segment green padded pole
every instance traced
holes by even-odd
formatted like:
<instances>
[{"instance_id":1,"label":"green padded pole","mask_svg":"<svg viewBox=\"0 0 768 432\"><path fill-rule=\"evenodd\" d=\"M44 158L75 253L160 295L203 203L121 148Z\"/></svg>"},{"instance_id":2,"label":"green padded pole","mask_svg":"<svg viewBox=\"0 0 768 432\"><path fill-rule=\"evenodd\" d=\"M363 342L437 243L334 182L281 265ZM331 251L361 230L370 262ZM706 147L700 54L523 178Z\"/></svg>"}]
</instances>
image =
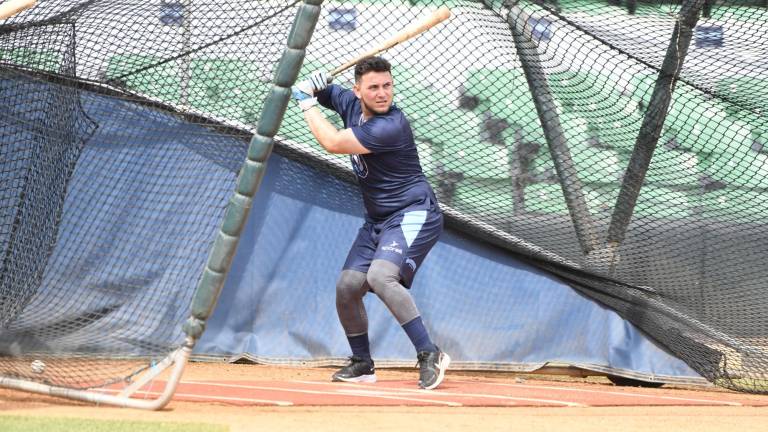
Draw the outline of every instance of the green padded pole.
<instances>
[{"instance_id":1,"label":"green padded pole","mask_svg":"<svg viewBox=\"0 0 768 432\"><path fill-rule=\"evenodd\" d=\"M216 237L205 268L202 274L192 301L191 315L183 327L186 334L194 340L199 339L205 328L206 321L211 314L222 290L257 191L265 172L267 160L271 153L274 142L273 138L280 126L291 95L291 87L295 82L304 59L305 51L313 33L320 13L322 0L305 0L299 8L288 37L287 46L281 58L274 77L273 86L264 103L256 134L251 141L246 159L239 174L236 189L228 204L220 230Z\"/></svg>"},{"instance_id":2,"label":"green padded pole","mask_svg":"<svg viewBox=\"0 0 768 432\"><path fill-rule=\"evenodd\" d=\"M536 44L533 42L530 29L525 28L529 15L516 5L510 5L507 20L513 34L513 38L533 99L563 192L566 204L573 222L575 233L584 254L588 254L598 246L598 240L590 212L584 196L581 184L568 147L545 74L541 66Z\"/></svg>"},{"instance_id":3,"label":"green padded pole","mask_svg":"<svg viewBox=\"0 0 768 432\"><path fill-rule=\"evenodd\" d=\"M700 12L705 0L687 0L683 4L670 41L648 108L645 113L639 134L634 147L613 212L607 236L607 247L615 251L623 241L629 224L646 174L662 131L676 81L679 77L692 37L693 30L697 23Z\"/></svg>"}]
</instances>

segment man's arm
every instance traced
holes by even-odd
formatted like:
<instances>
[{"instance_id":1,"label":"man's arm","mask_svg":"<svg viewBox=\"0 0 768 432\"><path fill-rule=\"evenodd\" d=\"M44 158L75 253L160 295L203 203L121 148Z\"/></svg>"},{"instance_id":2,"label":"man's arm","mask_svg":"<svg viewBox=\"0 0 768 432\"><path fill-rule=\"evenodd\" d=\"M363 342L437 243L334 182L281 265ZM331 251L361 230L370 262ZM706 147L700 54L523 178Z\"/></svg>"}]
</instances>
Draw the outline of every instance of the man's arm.
<instances>
[{"instance_id":1,"label":"man's arm","mask_svg":"<svg viewBox=\"0 0 768 432\"><path fill-rule=\"evenodd\" d=\"M304 111L304 116L312 133L324 149L330 153L341 154L368 154L372 152L364 147L355 136L351 129L337 130L335 126L329 122L320 110L315 106Z\"/></svg>"},{"instance_id":2,"label":"man's arm","mask_svg":"<svg viewBox=\"0 0 768 432\"><path fill-rule=\"evenodd\" d=\"M314 71L307 80L302 81L292 88L292 93L304 113L305 118L312 133L324 149L330 153L343 154L367 154L372 152L361 144L350 129L338 130L331 124L317 107L317 98L313 96L318 92L327 89L329 78L325 71Z\"/></svg>"}]
</instances>

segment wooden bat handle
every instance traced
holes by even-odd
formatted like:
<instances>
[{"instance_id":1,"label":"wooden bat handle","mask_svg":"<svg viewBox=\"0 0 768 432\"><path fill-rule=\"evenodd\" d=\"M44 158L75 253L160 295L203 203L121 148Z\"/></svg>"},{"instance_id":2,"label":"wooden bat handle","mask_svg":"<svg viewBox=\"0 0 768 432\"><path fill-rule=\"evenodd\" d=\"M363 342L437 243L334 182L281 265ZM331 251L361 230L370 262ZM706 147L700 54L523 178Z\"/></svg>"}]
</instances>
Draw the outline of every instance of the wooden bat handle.
<instances>
[{"instance_id":1,"label":"wooden bat handle","mask_svg":"<svg viewBox=\"0 0 768 432\"><path fill-rule=\"evenodd\" d=\"M36 4L37 0L8 0L0 5L0 20L8 18L22 11L32 7Z\"/></svg>"},{"instance_id":2,"label":"wooden bat handle","mask_svg":"<svg viewBox=\"0 0 768 432\"><path fill-rule=\"evenodd\" d=\"M420 20L405 28L388 39L344 64L336 68L329 73L331 77L335 76L352 67L365 57L373 56L415 36L420 34L450 17L452 13L448 7L443 6L428 16Z\"/></svg>"}]
</instances>

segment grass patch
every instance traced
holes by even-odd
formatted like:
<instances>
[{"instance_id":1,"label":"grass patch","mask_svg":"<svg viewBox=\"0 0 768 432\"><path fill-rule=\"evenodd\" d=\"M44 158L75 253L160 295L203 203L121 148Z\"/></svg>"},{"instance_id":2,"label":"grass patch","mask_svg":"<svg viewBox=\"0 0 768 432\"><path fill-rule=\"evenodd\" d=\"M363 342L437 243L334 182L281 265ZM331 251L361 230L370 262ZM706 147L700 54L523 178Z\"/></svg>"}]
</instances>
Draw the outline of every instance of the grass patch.
<instances>
[{"instance_id":1,"label":"grass patch","mask_svg":"<svg viewBox=\"0 0 768 432\"><path fill-rule=\"evenodd\" d=\"M67 418L43 417L0 416L0 430L4 432L69 432L73 431L84 432L229 432L229 426L195 423L147 422L112 420L102 420Z\"/></svg>"}]
</instances>

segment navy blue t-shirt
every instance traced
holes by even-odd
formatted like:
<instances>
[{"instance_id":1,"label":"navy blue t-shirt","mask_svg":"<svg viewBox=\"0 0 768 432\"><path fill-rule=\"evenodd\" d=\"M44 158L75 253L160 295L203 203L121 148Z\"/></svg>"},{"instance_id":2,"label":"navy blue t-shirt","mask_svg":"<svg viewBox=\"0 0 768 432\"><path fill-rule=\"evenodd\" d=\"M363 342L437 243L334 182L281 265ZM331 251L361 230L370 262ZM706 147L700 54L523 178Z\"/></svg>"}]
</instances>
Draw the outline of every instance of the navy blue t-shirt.
<instances>
[{"instance_id":1,"label":"navy blue t-shirt","mask_svg":"<svg viewBox=\"0 0 768 432\"><path fill-rule=\"evenodd\" d=\"M350 156L362 192L364 203L368 216L374 221L382 221L397 212L406 209L427 209L436 204L433 192L422 171L411 127L403 112L393 104L390 110L385 114L377 114L364 122L362 114L361 103L352 91L336 85L331 85L316 95L320 104L339 113L346 128L350 128L360 143L372 153Z\"/></svg>"}]
</instances>

